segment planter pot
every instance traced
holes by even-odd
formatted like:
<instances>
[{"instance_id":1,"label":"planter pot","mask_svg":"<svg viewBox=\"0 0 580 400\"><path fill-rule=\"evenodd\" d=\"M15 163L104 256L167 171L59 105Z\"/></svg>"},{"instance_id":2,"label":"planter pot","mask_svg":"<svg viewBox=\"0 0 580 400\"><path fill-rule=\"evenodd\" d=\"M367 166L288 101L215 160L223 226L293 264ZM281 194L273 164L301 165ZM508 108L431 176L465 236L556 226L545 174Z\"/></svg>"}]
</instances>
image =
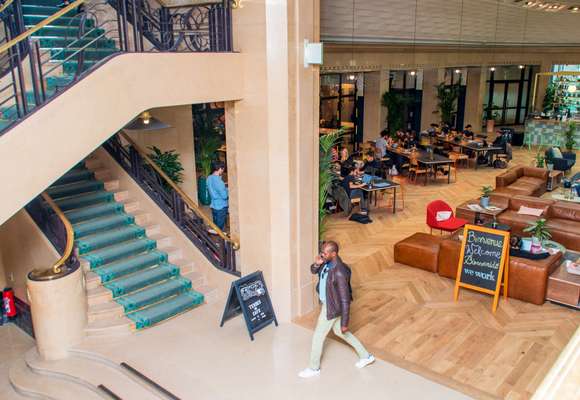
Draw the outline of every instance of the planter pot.
<instances>
[{"instance_id":1,"label":"planter pot","mask_svg":"<svg viewBox=\"0 0 580 400\"><path fill-rule=\"evenodd\" d=\"M542 247L541 242L537 237L532 237L530 252L531 250L531 253L536 254L540 253L542 251Z\"/></svg>"},{"instance_id":2,"label":"planter pot","mask_svg":"<svg viewBox=\"0 0 580 400\"><path fill-rule=\"evenodd\" d=\"M488 207L490 202L490 198L488 197L481 197L480 200L480 205L485 208L487 208Z\"/></svg>"},{"instance_id":3,"label":"planter pot","mask_svg":"<svg viewBox=\"0 0 580 400\"><path fill-rule=\"evenodd\" d=\"M207 178L201 175L198 179L198 184L197 182L198 190L198 200L200 204L206 206L210 204L211 200L207 187Z\"/></svg>"}]
</instances>

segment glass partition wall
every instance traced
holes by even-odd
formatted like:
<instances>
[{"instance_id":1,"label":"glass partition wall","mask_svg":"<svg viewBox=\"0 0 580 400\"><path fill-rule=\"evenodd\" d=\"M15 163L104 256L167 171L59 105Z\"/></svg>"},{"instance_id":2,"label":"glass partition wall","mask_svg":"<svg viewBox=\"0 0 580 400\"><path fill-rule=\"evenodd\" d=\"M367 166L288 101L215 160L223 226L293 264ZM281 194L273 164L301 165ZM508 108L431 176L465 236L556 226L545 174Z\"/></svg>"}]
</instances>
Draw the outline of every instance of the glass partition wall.
<instances>
[{"instance_id":1,"label":"glass partition wall","mask_svg":"<svg viewBox=\"0 0 580 400\"><path fill-rule=\"evenodd\" d=\"M486 90L484 104L484 121L490 119L494 119L497 125L523 125L529 110L534 74L539 69L535 66L514 66L497 66L494 71L490 70L488 79L486 83Z\"/></svg>"}]
</instances>

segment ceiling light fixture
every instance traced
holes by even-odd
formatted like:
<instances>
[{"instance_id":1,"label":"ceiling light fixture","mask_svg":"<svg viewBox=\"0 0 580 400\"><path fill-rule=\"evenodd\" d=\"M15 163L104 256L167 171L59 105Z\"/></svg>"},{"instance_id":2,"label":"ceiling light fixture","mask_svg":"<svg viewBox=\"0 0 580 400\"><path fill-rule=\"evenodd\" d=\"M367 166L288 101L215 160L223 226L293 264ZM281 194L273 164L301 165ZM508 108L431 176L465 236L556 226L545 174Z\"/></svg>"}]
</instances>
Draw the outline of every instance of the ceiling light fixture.
<instances>
[{"instance_id":1,"label":"ceiling light fixture","mask_svg":"<svg viewBox=\"0 0 580 400\"><path fill-rule=\"evenodd\" d=\"M415 0L414 19L414 25L412 51L413 51L412 56L412 67L415 68L416 66L416 42L417 20L417 14L418 0ZM410 73L411 77L416 75L416 71L414 69L410 71Z\"/></svg>"},{"instance_id":2,"label":"ceiling light fixture","mask_svg":"<svg viewBox=\"0 0 580 400\"><path fill-rule=\"evenodd\" d=\"M490 67L490 71L494 72L496 69L495 67Z\"/></svg>"},{"instance_id":3,"label":"ceiling light fixture","mask_svg":"<svg viewBox=\"0 0 580 400\"><path fill-rule=\"evenodd\" d=\"M518 67L520 69L524 69L525 67L525 66L520 64Z\"/></svg>"},{"instance_id":4,"label":"ceiling light fixture","mask_svg":"<svg viewBox=\"0 0 580 400\"><path fill-rule=\"evenodd\" d=\"M574 84L571 85L567 87L569 88L567 89L569 93L575 93L577 90L577 86Z\"/></svg>"},{"instance_id":5,"label":"ceiling light fixture","mask_svg":"<svg viewBox=\"0 0 580 400\"><path fill-rule=\"evenodd\" d=\"M455 69L455 73L458 74L462 73L461 72L461 70L459 69Z\"/></svg>"},{"instance_id":6,"label":"ceiling light fixture","mask_svg":"<svg viewBox=\"0 0 580 400\"><path fill-rule=\"evenodd\" d=\"M163 122L152 116L149 111L145 111L132 121L123 128L125 129L132 130L151 131L163 129L170 128L171 126Z\"/></svg>"}]
</instances>

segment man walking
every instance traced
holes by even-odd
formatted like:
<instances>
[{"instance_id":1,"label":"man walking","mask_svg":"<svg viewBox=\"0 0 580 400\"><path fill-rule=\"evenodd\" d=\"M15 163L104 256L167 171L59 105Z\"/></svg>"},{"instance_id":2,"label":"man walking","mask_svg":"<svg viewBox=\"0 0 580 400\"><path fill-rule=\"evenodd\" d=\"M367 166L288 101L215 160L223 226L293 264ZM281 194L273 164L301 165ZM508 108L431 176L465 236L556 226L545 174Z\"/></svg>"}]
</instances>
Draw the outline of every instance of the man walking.
<instances>
[{"instance_id":1,"label":"man walking","mask_svg":"<svg viewBox=\"0 0 580 400\"><path fill-rule=\"evenodd\" d=\"M332 240L324 244L321 254L316 257L315 262L311 267L311 273L319 275L319 282L317 289L322 306L313 338L309 367L300 372L299 376L303 378L310 378L320 374L320 363L324 342L331 329L337 336L345 341L354 348L359 357L359 361L354 365L358 368L362 368L374 362L375 358L369 353L355 336L348 331L350 304L352 300L350 282L351 270L341 259L338 255L338 244Z\"/></svg>"}]
</instances>

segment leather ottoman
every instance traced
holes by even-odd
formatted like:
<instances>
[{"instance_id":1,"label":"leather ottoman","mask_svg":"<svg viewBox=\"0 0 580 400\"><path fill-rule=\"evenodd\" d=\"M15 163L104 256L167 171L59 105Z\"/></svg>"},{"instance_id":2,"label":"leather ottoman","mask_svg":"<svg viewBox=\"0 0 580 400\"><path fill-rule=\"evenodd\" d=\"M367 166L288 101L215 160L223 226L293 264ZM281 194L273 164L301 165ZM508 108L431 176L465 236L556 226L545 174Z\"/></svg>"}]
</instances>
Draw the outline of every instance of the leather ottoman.
<instances>
[{"instance_id":1,"label":"leather ottoman","mask_svg":"<svg viewBox=\"0 0 580 400\"><path fill-rule=\"evenodd\" d=\"M449 278L455 280L456 278L461 248L461 242L457 240L443 240L440 244L440 249L438 261L438 275Z\"/></svg>"},{"instance_id":2,"label":"leather ottoman","mask_svg":"<svg viewBox=\"0 0 580 400\"><path fill-rule=\"evenodd\" d=\"M439 248L442 238L437 236L433 236L425 233L416 233L411 236L395 244L394 249L394 261L398 263L404 264L432 272L437 272Z\"/></svg>"}]
</instances>

